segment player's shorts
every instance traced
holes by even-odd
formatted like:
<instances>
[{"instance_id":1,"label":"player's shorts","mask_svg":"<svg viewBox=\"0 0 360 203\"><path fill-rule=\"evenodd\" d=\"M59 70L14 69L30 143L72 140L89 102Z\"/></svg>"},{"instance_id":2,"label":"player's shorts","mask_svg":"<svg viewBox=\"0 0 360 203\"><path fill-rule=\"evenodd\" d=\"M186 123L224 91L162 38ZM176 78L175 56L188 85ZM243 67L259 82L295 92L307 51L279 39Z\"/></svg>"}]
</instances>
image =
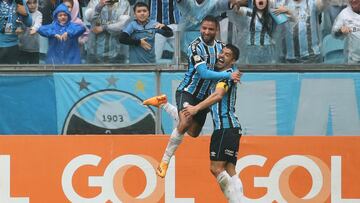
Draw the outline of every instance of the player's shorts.
<instances>
[{"instance_id":1,"label":"player's shorts","mask_svg":"<svg viewBox=\"0 0 360 203\"><path fill-rule=\"evenodd\" d=\"M184 109L184 103L186 102L189 104L194 106L201 102L202 101L198 99L194 96L187 92L183 91L176 91L176 98L177 108L179 112L183 109ZM193 118L200 126L203 126L205 122L207 114L209 111L209 109L207 108L206 109L199 111L195 116L194 114Z\"/></svg>"},{"instance_id":2,"label":"player's shorts","mask_svg":"<svg viewBox=\"0 0 360 203\"><path fill-rule=\"evenodd\" d=\"M210 160L215 161L224 161L232 163L236 165L239 147L239 145L241 134L241 129L239 128L227 128L225 129L215 130L212 135L211 137L210 150Z\"/></svg>"}]
</instances>

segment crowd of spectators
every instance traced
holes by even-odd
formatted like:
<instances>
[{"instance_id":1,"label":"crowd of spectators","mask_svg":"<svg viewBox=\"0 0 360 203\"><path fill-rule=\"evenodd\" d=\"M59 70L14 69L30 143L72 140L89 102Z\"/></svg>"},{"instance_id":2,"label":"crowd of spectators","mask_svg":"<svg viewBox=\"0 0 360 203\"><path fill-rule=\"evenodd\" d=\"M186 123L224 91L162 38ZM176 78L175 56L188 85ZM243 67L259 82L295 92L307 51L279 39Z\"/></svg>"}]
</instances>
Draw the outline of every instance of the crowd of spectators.
<instances>
[{"instance_id":1,"label":"crowd of spectators","mask_svg":"<svg viewBox=\"0 0 360 203\"><path fill-rule=\"evenodd\" d=\"M221 23L217 38L226 43L236 44L240 49L240 58L238 63L243 64L311 63L339 63L360 64L360 0L224 0L88 0L0 0L0 64L66 64L151 63L173 63L175 49L179 49L179 55L183 54L190 42L198 35L199 25L203 17L209 14L217 17ZM177 36L180 40L179 48L174 46Z\"/></svg>"}]
</instances>

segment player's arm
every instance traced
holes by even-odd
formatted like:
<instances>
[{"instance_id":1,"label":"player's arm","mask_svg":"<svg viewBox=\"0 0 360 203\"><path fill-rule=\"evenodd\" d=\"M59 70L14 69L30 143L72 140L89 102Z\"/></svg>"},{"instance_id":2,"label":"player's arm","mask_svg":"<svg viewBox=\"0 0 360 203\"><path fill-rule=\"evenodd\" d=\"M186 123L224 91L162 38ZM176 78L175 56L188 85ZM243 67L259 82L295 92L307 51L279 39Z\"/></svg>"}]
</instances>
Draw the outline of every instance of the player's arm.
<instances>
[{"instance_id":1,"label":"player's arm","mask_svg":"<svg viewBox=\"0 0 360 203\"><path fill-rule=\"evenodd\" d=\"M219 72L213 71L208 69L205 61L200 60L199 62L195 64L195 68L199 74L202 79L216 80L225 79L232 79L231 77L231 73L229 72Z\"/></svg>"},{"instance_id":2,"label":"player's arm","mask_svg":"<svg viewBox=\"0 0 360 203\"><path fill-rule=\"evenodd\" d=\"M240 75L238 78L231 74L232 73L224 72L218 72L210 70L208 68L204 59L203 58L202 53L200 49L198 44L193 44L189 46L187 54L188 54L188 59L190 64L191 63L192 64L199 75L201 79L218 80L227 79L231 79L237 81L240 79Z\"/></svg>"},{"instance_id":3,"label":"player's arm","mask_svg":"<svg viewBox=\"0 0 360 203\"><path fill-rule=\"evenodd\" d=\"M195 106L193 106L189 105L185 107L185 115L190 114L190 115L194 115L198 113L200 111L207 108L212 105L220 101L226 93L228 91L228 87L229 88L227 83L222 81L222 82L217 83L215 91L208 97L206 99Z\"/></svg>"}]
</instances>

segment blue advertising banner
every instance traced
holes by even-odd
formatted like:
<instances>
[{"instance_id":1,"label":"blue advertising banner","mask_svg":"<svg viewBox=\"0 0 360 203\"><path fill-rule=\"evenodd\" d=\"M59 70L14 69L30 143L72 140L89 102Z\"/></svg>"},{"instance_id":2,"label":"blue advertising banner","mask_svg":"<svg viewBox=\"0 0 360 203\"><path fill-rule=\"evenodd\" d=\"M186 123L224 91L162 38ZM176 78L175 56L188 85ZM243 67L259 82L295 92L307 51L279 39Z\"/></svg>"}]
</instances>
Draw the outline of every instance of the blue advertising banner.
<instances>
[{"instance_id":1,"label":"blue advertising banner","mask_svg":"<svg viewBox=\"0 0 360 203\"><path fill-rule=\"evenodd\" d=\"M0 134L57 134L56 120L57 120L56 112L54 83L51 75L41 75L0 75Z\"/></svg>"},{"instance_id":2,"label":"blue advertising banner","mask_svg":"<svg viewBox=\"0 0 360 203\"><path fill-rule=\"evenodd\" d=\"M245 73L242 78L242 83L238 85L237 100L237 106L236 113L242 125L244 135L358 135L360 132L360 73ZM169 96L169 101L175 105L175 92L177 87L185 73L163 73L161 76L161 91ZM176 126L176 122L167 114L163 111L162 121L164 127L165 133L171 133L173 127ZM212 124L210 115L209 114L203 130L204 135L212 132Z\"/></svg>"},{"instance_id":3,"label":"blue advertising banner","mask_svg":"<svg viewBox=\"0 0 360 203\"><path fill-rule=\"evenodd\" d=\"M156 94L155 73L127 73L55 73L54 78L56 90L58 134L155 134L155 115L153 110L149 107L141 105L143 100Z\"/></svg>"},{"instance_id":4,"label":"blue advertising banner","mask_svg":"<svg viewBox=\"0 0 360 203\"><path fill-rule=\"evenodd\" d=\"M157 76L155 72L106 72L100 73L54 73L50 75L41 74L33 75L0 75L0 134L146 134L154 134L157 120L154 113L158 108L141 105L143 100L158 94L156 84ZM351 73L245 73L238 87L236 112L243 128L244 135L360 135L360 73ZM175 91L184 76L184 72L160 72L160 92L168 95L169 102L175 105ZM170 134L177 123L166 112L162 111L161 121L162 133ZM203 129L203 134L210 134L212 130L212 123L210 113Z\"/></svg>"}]
</instances>

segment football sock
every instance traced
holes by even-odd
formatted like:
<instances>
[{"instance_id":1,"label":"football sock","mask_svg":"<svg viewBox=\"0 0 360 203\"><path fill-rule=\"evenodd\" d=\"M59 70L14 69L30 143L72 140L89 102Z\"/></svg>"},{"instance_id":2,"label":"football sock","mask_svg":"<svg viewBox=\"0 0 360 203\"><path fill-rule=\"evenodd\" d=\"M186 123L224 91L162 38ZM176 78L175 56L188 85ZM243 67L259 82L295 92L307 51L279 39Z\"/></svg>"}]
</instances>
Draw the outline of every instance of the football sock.
<instances>
[{"instance_id":1,"label":"football sock","mask_svg":"<svg viewBox=\"0 0 360 203\"><path fill-rule=\"evenodd\" d=\"M231 177L229 181L229 187L230 193L229 198L229 202L234 203L240 203L242 199L243 193L243 189L242 184L238 176L239 175L235 175Z\"/></svg>"},{"instance_id":2,"label":"football sock","mask_svg":"<svg viewBox=\"0 0 360 203\"><path fill-rule=\"evenodd\" d=\"M218 175L216 178L219 185L226 198L229 199L229 186L230 176L225 170L223 171L219 174Z\"/></svg>"},{"instance_id":3,"label":"football sock","mask_svg":"<svg viewBox=\"0 0 360 203\"><path fill-rule=\"evenodd\" d=\"M163 161L167 163L169 163L169 162L171 158L174 154L178 147L181 143L183 139L184 135L185 134L180 134L177 129L178 128L175 128L172 133L169 140L164 154L162 160Z\"/></svg>"},{"instance_id":4,"label":"football sock","mask_svg":"<svg viewBox=\"0 0 360 203\"><path fill-rule=\"evenodd\" d=\"M173 105L167 102L168 103L166 103L163 105L162 106L163 109L177 122L179 121L178 112L177 108Z\"/></svg>"}]
</instances>

